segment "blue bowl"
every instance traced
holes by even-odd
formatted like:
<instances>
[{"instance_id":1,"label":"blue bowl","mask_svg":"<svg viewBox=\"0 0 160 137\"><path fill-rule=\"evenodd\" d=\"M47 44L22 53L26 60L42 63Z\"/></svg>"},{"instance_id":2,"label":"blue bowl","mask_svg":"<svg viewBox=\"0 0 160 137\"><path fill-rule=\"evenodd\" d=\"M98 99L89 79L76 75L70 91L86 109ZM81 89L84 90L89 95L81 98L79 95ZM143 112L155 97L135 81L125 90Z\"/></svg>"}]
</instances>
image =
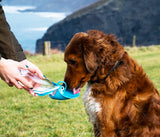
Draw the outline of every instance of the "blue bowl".
<instances>
[{"instance_id":1,"label":"blue bowl","mask_svg":"<svg viewBox=\"0 0 160 137\"><path fill-rule=\"evenodd\" d=\"M54 91L50 94L49 95L50 98L58 100L64 100L71 99L79 97L80 94L79 93L75 94L74 95L72 90L63 90L63 87L62 89L58 89L55 91Z\"/></svg>"},{"instance_id":2,"label":"blue bowl","mask_svg":"<svg viewBox=\"0 0 160 137\"><path fill-rule=\"evenodd\" d=\"M58 82L57 85L60 87L58 89L49 94L49 97L53 99L60 100L64 100L71 99L79 97L80 94L79 93L75 94L73 94L73 90L67 90L67 86L65 82L63 81ZM59 84L62 83L66 86L65 87ZM55 83L53 83L54 84L55 86Z\"/></svg>"}]
</instances>

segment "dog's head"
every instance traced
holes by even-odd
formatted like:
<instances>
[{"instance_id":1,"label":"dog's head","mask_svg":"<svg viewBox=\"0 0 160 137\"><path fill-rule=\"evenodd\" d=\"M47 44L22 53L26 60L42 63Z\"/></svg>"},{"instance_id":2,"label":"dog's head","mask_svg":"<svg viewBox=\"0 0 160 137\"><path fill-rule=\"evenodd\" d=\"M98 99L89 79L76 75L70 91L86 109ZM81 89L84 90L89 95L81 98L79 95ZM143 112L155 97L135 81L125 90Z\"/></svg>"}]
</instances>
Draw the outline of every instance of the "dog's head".
<instances>
[{"instance_id":1,"label":"dog's head","mask_svg":"<svg viewBox=\"0 0 160 137\"><path fill-rule=\"evenodd\" d=\"M116 40L113 35L107 35L100 31L94 30L92 30L87 33L85 33L81 32L74 35L70 42L67 46L65 50L64 60L67 64L67 68L64 80L67 84L68 88L76 90L84 86L86 82L90 80L92 75L94 75L97 69L102 66L106 66L105 67L113 65L116 61L120 59L122 54L123 48Z\"/></svg>"}]
</instances>

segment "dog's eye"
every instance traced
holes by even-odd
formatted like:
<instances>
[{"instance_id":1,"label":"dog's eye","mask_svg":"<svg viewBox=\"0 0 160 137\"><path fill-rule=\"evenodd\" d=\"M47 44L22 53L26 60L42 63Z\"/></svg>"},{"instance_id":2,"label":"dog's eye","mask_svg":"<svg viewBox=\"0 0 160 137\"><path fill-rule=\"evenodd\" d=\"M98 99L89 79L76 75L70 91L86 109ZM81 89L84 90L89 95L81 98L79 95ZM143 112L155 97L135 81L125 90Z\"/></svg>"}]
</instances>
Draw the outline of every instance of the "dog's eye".
<instances>
[{"instance_id":1,"label":"dog's eye","mask_svg":"<svg viewBox=\"0 0 160 137\"><path fill-rule=\"evenodd\" d=\"M70 61L69 59L69 64L74 65L75 65L76 61L77 60L72 59Z\"/></svg>"}]
</instances>

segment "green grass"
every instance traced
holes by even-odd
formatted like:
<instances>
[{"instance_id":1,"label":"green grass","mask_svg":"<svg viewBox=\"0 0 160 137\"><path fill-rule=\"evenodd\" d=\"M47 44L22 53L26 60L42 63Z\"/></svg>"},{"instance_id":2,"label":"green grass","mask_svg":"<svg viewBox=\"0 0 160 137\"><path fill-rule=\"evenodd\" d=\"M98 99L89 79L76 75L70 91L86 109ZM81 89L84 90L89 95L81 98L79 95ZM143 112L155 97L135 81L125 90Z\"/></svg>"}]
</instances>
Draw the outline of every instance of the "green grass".
<instances>
[{"instance_id":1,"label":"green grass","mask_svg":"<svg viewBox=\"0 0 160 137\"><path fill-rule=\"evenodd\" d=\"M0 81L0 137L93 137L93 131L92 126L89 121L83 104L82 98L84 89L82 91L80 97L75 99L64 101L51 100L48 96L42 97L34 97L28 94L26 91L8 87L3 81ZM160 89L160 46L155 46L157 47L127 48L126 49L134 59L136 59L140 65L142 65L144 69L149 77L154 83L156 88ZM63 80L65 72L66 66L63 60L63 54L57 54L46 57L40 55L28 57L28 59L39 67L48 78L55 82Z\"/></svg>"},{"instance_id":2,"label":"green grass","mask_svg":"<svg viewBox=\"0 0 160 137\"><path fill-rule=\"evenodd\" d=\"M142 66L150 79L151 79L157 89L160 91L160 46L151 46L147 47L143 47L137 48L138 47L132 48L125 48L127 49L125 50L129 52L131 57L135 59L139 64L139 65L143 65Z\"/></svg>"}]
</instances>

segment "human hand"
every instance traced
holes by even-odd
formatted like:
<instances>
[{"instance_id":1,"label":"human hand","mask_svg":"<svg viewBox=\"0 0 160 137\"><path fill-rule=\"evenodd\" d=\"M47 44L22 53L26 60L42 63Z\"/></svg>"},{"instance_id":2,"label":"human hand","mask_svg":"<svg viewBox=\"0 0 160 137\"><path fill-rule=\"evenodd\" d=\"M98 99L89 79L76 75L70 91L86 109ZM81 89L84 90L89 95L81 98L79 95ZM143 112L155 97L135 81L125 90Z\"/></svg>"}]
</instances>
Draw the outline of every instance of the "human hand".
<instances>
[{"instance_id":1,"label":"human hand","mask_svg":"<svg viewBox=\"0 0 160 137\"><path fill-rule=\"evenodd\" d=\"M20 62L15 61L8 59L1 58L0 63L0 75L1 79L5 81L9 86L14 86L19 89L25 88L24 89L26 90L32 95L36 96L36 94L34 94L33 89L32 91L34 84L34 82L27 79L21 75L19 70L22 69L27 69L31 72L35 74L36 73L38 77L41 77L39 78L44 79L42 72L40 71L38 67L37 67L33 64L27 60L24 60ZM25 67L28 66L27 68Z\"/></svg>"},{"instance_id":2,"label":"human hand","mask_svg":"<svg viewBox=\"0 0 160 137\"><path fill-rule=\"evenodd\" d=\"M25 86L29 88L33 88L32 87L31 83L30 83L20 74L19 69L26 69L25 65L22 64L16 61L9 59L7 59L1 58L0 63L0 75L1 79L5 81L9 86L11 86L15 85L17 87L15 88L21 89L24 87L20 84L18 83L20 82Z\"/></svg>"}]
</instances>

